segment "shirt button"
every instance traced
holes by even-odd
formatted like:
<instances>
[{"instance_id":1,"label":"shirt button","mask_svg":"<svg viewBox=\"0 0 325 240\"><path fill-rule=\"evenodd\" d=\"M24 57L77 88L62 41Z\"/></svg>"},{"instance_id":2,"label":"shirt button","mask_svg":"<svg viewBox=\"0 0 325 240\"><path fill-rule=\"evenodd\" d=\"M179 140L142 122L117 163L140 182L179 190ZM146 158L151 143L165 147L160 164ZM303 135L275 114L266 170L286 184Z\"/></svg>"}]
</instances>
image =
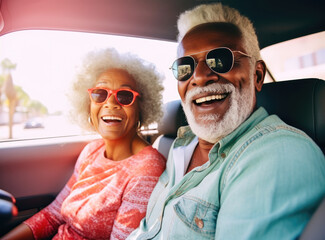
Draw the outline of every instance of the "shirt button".
<instances>
[{"instance_id":1,"label":"shirt button","mask_svg":"<svg viewBox=\"0 0 325 240\"><path fill-rule=\"evenodd\" d=\"M200 219L197 217L195 217L195 222L197 226L201 229L204 227L204 223L202 219Z\"/></svg>"},{"instance_id":2,"label":"shirt button","mask_svg":"<svg viewBox=\"0 0 325 240\"><path fill-rule=\"evenodd\" d=\"M226 154L225 153L221 153L221 157L224 158L226 157Z\"/></svg>"}]
</instances>

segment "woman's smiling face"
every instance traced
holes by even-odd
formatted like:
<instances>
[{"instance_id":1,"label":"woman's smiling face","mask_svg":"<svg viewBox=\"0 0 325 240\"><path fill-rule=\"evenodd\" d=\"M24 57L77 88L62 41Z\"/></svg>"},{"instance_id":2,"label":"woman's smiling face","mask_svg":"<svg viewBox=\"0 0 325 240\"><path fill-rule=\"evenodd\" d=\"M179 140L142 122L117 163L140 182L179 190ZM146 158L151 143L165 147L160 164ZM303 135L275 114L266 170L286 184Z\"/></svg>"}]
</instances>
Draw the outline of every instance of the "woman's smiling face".
<instances>
[{"instance_id":1,"label":"woman's smiling face","mask_svg":"<svg viewBox=\"0 0 325 240\"><path fill-rule=\"evenodd\" d=\"M137 123L139 120L139 109L138 96L132 105L128 106L123 106L118 103L115 98L113 93L102 106L91 101L90 107L91 117L92 123L96 131L106 140L119 140L127 137L131 139L134 134L136 134L137 128ZM118 69L110 69L102 73L98 78L94 87L104 87L113 90L122 89L131 89L136 91L136 83L133 77L126 71L122 69Z\"/></svg>"}]
</instances>

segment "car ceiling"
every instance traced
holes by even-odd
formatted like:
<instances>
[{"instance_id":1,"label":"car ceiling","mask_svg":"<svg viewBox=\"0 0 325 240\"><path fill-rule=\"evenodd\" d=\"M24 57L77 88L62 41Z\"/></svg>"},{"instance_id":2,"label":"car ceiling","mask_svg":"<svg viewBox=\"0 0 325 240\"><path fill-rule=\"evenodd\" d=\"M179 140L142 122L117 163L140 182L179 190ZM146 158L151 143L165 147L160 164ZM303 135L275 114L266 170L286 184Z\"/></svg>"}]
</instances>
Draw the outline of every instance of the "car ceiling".
<instances>
[{"instance_id":1,"label":"car ceiling","mask_svg":"<svg viewBox=\"0 0 325 240\"><path fill-rule=\"evenodd\" d=\"M192 0L81 0L0 0L0 9L2 17L0 24L0 35L19 30L36 29L47 29L81 31L121 35L161 39L175 41L177 32L176 23L178 14L201 3L221 2L226 5L239 9L241 13L250 18L255 26L261 48L279 42L325 30L325 2L320 0L277 0L273 1L251 0L242 1L238 0L208 1Z\"/></svg>"}]
</instances>

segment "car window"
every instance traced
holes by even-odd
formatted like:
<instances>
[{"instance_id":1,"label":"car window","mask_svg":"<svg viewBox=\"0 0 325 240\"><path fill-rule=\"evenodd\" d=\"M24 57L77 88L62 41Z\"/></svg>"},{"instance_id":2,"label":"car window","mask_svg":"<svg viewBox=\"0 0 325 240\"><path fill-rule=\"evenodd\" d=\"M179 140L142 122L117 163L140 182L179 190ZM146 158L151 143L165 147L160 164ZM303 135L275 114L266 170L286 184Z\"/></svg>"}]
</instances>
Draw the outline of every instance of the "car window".
<instances>
[{"instance_id":1,"label":"car window","mask_svg":"<svg viewBox=\"0 0 325 240\"><path fill-rule=\"evenodd\" d=\"M59 31L32 30L15 32L0 37L0 61L1 65L0 80L0 141L40 138L81 134L86 134L68 120L68 113L69 107L66 95L70 82L74 75L76 67L84 55L91 50L102 48L113 47L122 52L133 52L142 58L155 64L160 72L165 75L164 85L165 89L163 98L165 103L178 98L176 83L169 68L176 54L176 43L172 42L99 34ZM12 128L10 122L10 116L12 116Z\"/></svg>"},{"instance_id":2,"label":"car window","mask_svg":"<svg viewBox=\"0 0 325 240\"><path fill-rule=\"evenodd\" d=\"M270 46L261 50L262 57L265 61L268 68L276 81L280 81L287 80L305 78L316 78L325 79L325 31L322 32L302 37ZM271 82L272 78L268 74L264 82Z\"/></svg>"},{"instance_id":3,"label":"car window","mask_svg":"<svg viewBox=\"0 0 325 240\"><path fill-rule=\"evenodd\" d=\"M91 50L100 48L113 47L122 52L132 52L147 60L156 64L158 70L165 75L163 100L166 102L178 99L177 84L169 68L176 55L177 44L173 42L110 35L62 31L29 30L11 33L0 37L0 141L41 138L86 134L82 129L71 123L68 117L69 106L66 95L70 82L74 75L76 67L84 55ZM265 61L270 72L276 81L313 77L325 79L325 31L270 46L261 50L262 57ZM273 81L271 77L267 74L265 82ZM10 124L10 116L12 116L12 124Z\"/></svg>"}]
</instances>

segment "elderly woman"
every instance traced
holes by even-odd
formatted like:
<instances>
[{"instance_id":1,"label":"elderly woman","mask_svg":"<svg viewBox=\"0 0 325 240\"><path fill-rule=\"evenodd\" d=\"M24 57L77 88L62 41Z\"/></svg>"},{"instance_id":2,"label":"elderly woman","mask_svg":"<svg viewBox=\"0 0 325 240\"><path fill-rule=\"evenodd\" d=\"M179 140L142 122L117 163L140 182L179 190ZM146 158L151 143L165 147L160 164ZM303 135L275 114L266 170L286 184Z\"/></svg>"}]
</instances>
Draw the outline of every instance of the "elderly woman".
<instances>
[{"instance_id":1,"label":"elderly woman","mask_svg":"<svg viewBox=\"0 0 325 240\"><path fill-rule=\"evenodd\" d=\"M161 78L153 66L130 54L119 55L113 48L89 53L73 85L73 93L70 97L72 101L74 119L82 126L97 132L102 138L89 143L83 150L77 161L73 175L53 203L26 221L4 237L4 239L37 239L55 237L52 239L124 239L138 226L141 219L145 216L147 203L153 189L165 167L165 159L139 135L139 128L158 120L161 115Z\"/></svg>"}]
</instances>

